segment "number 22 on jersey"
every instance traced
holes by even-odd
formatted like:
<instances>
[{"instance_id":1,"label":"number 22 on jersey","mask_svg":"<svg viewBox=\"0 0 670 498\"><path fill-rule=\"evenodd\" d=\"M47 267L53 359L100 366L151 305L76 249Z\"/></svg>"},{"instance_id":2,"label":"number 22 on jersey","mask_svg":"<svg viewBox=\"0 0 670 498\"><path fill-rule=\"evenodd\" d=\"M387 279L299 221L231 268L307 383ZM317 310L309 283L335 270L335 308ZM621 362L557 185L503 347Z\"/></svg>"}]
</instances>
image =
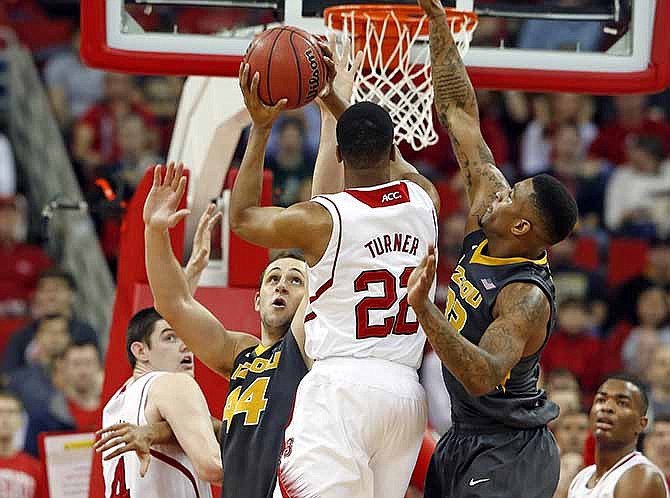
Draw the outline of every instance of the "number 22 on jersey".
<instances>
[{"instance_id":1,"label":"number 22 on jersey","mask_svg":"<svg viewBox=\"0 0 670 498\"><path fill-rule=\"evenodd\" d=\"M390 334L403 335L408 335L416 333L419 325L417 321L407 321L407 314L409 309L407 293L400 300L398 314L384 317L383 323L378 325L370 325L369 320L369 311L378 310L390 310L398 300L398 290L407 288L409 278L415 267L406 267L398 279L387 269L368 270L361 273L354 281L354 292L361 292L368 291L371 284L382 284L382 295L365 297L355 306L357 340L373 337L380 338Z\"/></svg>"}]
</instances>

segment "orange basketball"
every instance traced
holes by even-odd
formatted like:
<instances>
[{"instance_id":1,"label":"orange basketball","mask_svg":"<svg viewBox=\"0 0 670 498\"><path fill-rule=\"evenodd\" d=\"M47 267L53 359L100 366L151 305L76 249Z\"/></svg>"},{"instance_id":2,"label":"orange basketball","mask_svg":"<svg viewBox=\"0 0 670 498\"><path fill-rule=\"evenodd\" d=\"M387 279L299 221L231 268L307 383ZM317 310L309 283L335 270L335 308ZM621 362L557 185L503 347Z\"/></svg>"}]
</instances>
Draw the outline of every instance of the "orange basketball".
<instances>
[{"instance_id":1,"label":"orange basketball","mask_svg":"<svg viewBox=\"0 0 670 498\"><path fill-rule=\"evenodd\" d=\"M313 100L323 88L327 80L327 70L315 38L308 32L292 26L284 26L271 29L257 35L248 47L244 60L250 66L249 78L256 72L260 74L259 87L259 96L266 105L274 105L283 98L289 99L286 108L297 108L305 105Z\"/></svg>"}]
</instances>

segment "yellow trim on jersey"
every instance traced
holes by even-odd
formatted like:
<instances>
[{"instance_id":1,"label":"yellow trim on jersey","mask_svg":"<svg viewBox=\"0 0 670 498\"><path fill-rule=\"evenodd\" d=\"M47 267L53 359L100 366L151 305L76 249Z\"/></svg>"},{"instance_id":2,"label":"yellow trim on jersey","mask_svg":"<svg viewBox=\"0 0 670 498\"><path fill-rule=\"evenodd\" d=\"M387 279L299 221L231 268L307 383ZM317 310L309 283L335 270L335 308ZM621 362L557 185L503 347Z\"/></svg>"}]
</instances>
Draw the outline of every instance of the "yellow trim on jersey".
<instances>
[{"instance_id":1,"label":"yellow trim on jersey","mask_svg":"<svg viewBox=\"0 0 670 498\"><path fill-rule=\"evenodd\" d=\"M537 265L544 266L548 264L546 251L543 257L537 260L534 260L522 257L517 257L501 258L489 256L482 254L484 248L488 243L488 239L484 239L476 249L469 262L479 264L490 266L496 266L513 264L518 263L531 263Z\"/></svg>"},{"instance_id":2,"label":"yellow trim on jersey","mask_svg":"<svg viewBox=\"0 0 670 498\"><path fill-rule=\"evenodd\" d=\"M270 349L270 346L266 347L261 343L259 343L255 349L254 351L257 356L261 355L262 354L269 349Z\"/></svg>"}]
</instances>

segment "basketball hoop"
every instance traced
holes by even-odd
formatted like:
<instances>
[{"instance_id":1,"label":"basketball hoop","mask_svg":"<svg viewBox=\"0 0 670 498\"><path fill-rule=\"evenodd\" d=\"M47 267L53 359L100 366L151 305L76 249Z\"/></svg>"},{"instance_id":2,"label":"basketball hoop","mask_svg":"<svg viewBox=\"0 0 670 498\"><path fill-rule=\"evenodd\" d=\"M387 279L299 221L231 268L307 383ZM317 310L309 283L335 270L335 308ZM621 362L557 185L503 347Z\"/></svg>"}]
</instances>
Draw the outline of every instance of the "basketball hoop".
<instances>
[{"instance_id":1,"label":"basketball hoop","mask_svg":"<svg viewBox=\"0 0 670 498\"><path fill-rule=\"evenodd\" d=\"M396 143L405 140L416 151L437 143L438 137L433 125L432 109L433 97L430 67L430 52L428 42L429 22L420 6L400 5L363 4L334 6L324 10L324 16L329 30L337 35L341 44L346 39L350 40L351 52L345 55L351 61L360 49L364 54L363 63L355 79L351 102L370 101L377 103L389 111L394 122ZM469 47L478 19L475 13L446 8L447 20L460 54L464 56Z\"/></svg>"}]
</instances>

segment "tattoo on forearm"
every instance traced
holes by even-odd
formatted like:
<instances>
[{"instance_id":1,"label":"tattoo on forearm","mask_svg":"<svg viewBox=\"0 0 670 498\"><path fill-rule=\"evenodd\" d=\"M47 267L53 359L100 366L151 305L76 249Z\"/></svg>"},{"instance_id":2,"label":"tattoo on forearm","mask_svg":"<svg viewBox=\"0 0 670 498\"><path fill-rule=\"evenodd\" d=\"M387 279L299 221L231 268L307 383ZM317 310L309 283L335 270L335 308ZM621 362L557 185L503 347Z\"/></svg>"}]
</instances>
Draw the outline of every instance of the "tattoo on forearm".
<instances>
[{"instance_id":1,"label":"tattoo on forearm","mask_svg":"<svg viewBox=\"0 0 670 498\"><path fill-rule=\"evenodd\" d=\"M455 330L436 306L432 305L417 314L419 321L436 353L442 362L449 370L469 391L493 390L502 380L507 373L494 356L473 344ZM510 331L504 330L500 334L507 335Z\"/></svg>"}]
</instances>

